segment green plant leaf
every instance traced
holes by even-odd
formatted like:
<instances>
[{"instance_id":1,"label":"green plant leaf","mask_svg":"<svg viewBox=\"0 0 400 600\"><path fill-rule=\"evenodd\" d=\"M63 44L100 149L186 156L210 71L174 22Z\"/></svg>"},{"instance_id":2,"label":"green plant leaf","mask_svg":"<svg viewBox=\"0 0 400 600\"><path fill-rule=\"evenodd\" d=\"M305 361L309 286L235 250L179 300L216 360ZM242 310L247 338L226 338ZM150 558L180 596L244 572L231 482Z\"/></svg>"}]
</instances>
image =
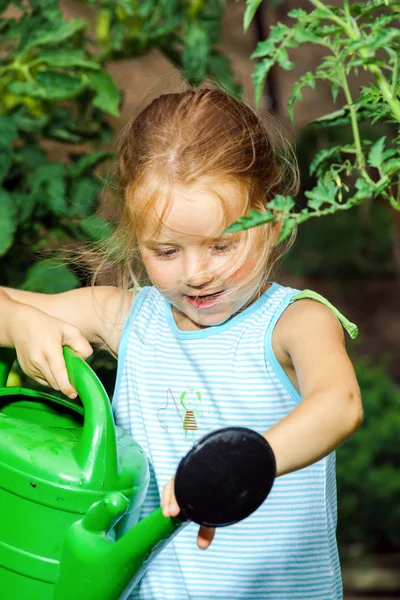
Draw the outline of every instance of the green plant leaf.
<instances>
[{"instance_id":1,"label":"green plant leaf","mask_svg":"<svg viewBox=\"0 0 400 600\"><path fill-rule=\"evenodd\" d=\"M70 169L69 176L75 178L80 177L87 172L92 170L97 165L104 161L115 157L115 154L113 152L105 151L97 151L92 153L83 155L76 160Z\"/></svg>"},{"instance_id":2,"label":"green plant leaf","mask_svg":"<svg viewBox=\"0 0 400 600\"><path fill-rule=\"evenodd\" d=\"M366 182L364 178L361 177L356 180L355 185L357 192L353 196L352 200L353 204L358 204L362 202L367 199L372 198L375 190L373 186Z\"/></svg>"},{"instance_id":3,"label":"green plant leaf","mask_svg":"<svg viewBox=\"0 0 400 600\"><path fill-rule=\"evenodd\" d=\"M32 194L26 194L17 192L13 192L12 197L18 212L18 223L23 224L30 218L35 208L36 204L36 197Z\"/></svg>"},{"instance_id":4,"label":"green plant leaf","mask_svg":"<svg viewBox=\"0 0 400 600\"><path fill-rule=\"evenodd\" d=\"M71 272L66 264L58 260L42 260L36 263L28 270L26 278L21 287L21 289L33 292L52 294L61 293L79 287L79 280L75 274Z\"/></svg>"},{"instance_id":5,"label":"green plant leaf","mask_svg":"<svg viewBox=\"0 0 400 600\"><path fill-rule=\"evenodd\" d=\"M383 136L373 145L370 151L368 158L368 164L373 167L380 168L383 160L383 153L385 145L386 136Z\"/></svg>"},{"instance_id":6,"label":"green plant leaf","mask_svg":"<svg viewBox=\"0 0 400 600\"><path fill-rule=\"evenodd\" d=\"M57 23L49 23L41 28L31 30L29 38L21 41L21 48L25 54L32 48L36 46L41 46L52 45L56 46L75 35L78 32L80 32L85 29L87 24L85 20L76 19L72 19L68 21L64 21L60 19Z\"/></svg>"},{"instance_id":7,"label":"green plant leaf","mask_svg":"<svg viewBox=\"0 0 400 600\"><path fill-rule=\"evenodd\" d=\"M32 143L22 147L19 151L19 155L24 165L27 170L33 170L47 162L47 158L46 154L42 148Z\"/></svg>"},{"instance_id":8,"label":"green plant leaf","mask_svg":"<svg viewBox=\"0 0 400 600\"><path fill-rule=\"evenodd\" d=\"M79 67L87 69L99 70L100 66L96 62L86 59L84 51L80 49L69 48L65 49L47 49L41 50L39 57L40 62L47 64L53 67L66 68Z\"/></svg>"},{"instance_id":9,"label":"green plant leaf","mask_svg":"<svg viewBox=\"0 0 400 600\"><path fill-rule=\"evenodd\" d=\"M296 227L297 222L295 218L291 216L290 216L286 218L285 218L282 223L282 227L276 243L276 245L278 245L290 236L292 232Z\"/></svg>"},{"instance_id":10,"label":"green plant leaf","mask_svg":"<svg viewBox=\"0 0 400 600\"><path fill-rule=\"evenodd\" d=\"M333 112L322 116L309 123L310 126L336 126L346 124L350 122L349 114L347 109L340 109Z\"/></svg>"},{"instance_id":11,"label":"green plant leaf","mask_svg":"<svg viewBox=\"0 0 400 600\"><path fill-rule=\"evenodd\" d=\"M335 158L335 159L340 158L340 155L342 148L341 146L335 146L330 148L324 149L320 151L316 154L311 162L309 168L309 172L311 176L316 172L317 172L319 167L327 160Z\"/></svg>"},{"instance_id":12,"label":"green plant leaf","mask_svg":"<svg viewBox=\"0 0 400 600\"><path fill-rule=\"evenodd\" d=\"M0 256L4 255L13 243L14 235L16 231L18 222L17 221L17 213L16 208L12 199L8 192L4 189L0 187Z\"/></svg>"},{"instance_id":13,"label":"green plant leaf","mask_svg":"<svg viewBox=\"0 0 400 600\"><path fill-rule=\"evenodd\" d=\"M291 196L284 196L280 194L277 194L274 199L267 203L267 208L275 211L288 213L295 207L295 203Z\"/></svg>"},{"instance_id":14,"label":"green plant leaf","mask_svg":"<svg viewBox=\"0 0 400 600\"><path fill-rule=\"evenodd\" d=\"M17 125L12 117L4 115L0 115L0 140L4 145L8 145L19 137Z\"/></svg>"},{"instance_id":15,"label":"green plant leaf","mask_svg":"<svg viewBox=\"0 0 400 600\"><path fill-rule=\"evenodd\" d=\"M309 14L304 10L299 8L297 9L293 9L288 12L288 16L291 18L301 20L303 20L307 18Z\"/></svg>"},{"instance_id":16,"label":"green plant leaf","mask_svg":"<svg viewBox=\"0 0 400 600\"><path fill-rule=\"evenodd\" d=\"M73 217L77 216L82 217L87 216L95 207L96 201L101 190L102 186L99 182L90 177L84 177L73 181L69 191L68 196L70 202L69 215Z\"/></svg>"},{"instance_id":17,"label":"green plant leaf","mask_svg":"<svg viewBox=\"0 0 400 600\"><path fill-rule=\"evenodd\" d=\"M400 172L400 156L399 158L393 159L388 160L382 164L382 170L383 170L385 174L389 175L396 174Z\"/></svg>"},{"instance_id":18,"label":"green plant leaf","mask_svg":"<svg viewBox=\"0 0 400 600\"><path fill-rule=\"evenodd\" d=\"M288 113L291 121L294 122L294 115L293 113L294 107L295 100L302 101L302 89L307 86L315 90L315 77L313 73L309 71L300 77L299 81L294 83L292 89L291 94L288 100Z\"/></svg>"},{"instance_id":19,"label":"green plant leaf","mask_svg":"<svg viewBox=\"0 0 400 600\"><path fill-rule=\"evenodd\" d=\"M50 213L60 217L64 217L68 216L68 204L66 198L66 183L64 178L66 170L66 165L61 163L47 163L30 173L28 179L32 189L32 193L37 199L40 204L47 207Z\"/></svg>"},{"instance_id":20,"label":"green plant leaf","mask_svg":"<svg viewBox=\"0 0 400 600\"><path fill-rule=\"evenodd\" d=\"M112 226L106 221L102 219L95 216L90 216L86 218L79 221L79 226L86 236L91 239L95 241L100 241L104 239L108 238L112 231Z\"/></svg>"},{"instance_id":21,"label":"green plant leaf","mask_svg":"<svg viewBox=\"0 0 400 600\"><path fill-rule=\"evenodd\" d=\"M50 114L46 114L42 116L38 117L32 116L29 112L27 106L21 104L13 113L13 119L20 132L24 133L35 134L41 132L50 120L51 116Z\"/></svg>"},{"instance_id":22,"label":"green plant leaf","mask_svg":"<svg viewBox=\"0 0 400 600\"><path fill-rule=\"evenodd\" d=\"M321 38L317 35L310 29L308 29L298 23L293 27L295 41L299 44L301 44L309 42L315 44L321 44Z\"/></svg>"},{"instance_id":23,"label":"green plant leaf","mask_svg":"<svg viewBox=\"0 0 400 600\"><path fill-rule=\"evenodd\" d=\"M263 0L246 0L246 7L244 17L244 31L247 31L248 28L258 8L262 1Z\"/></svg>"},{"instance_id":24,"label":"green plant leaf","mask_svg":"<svg viewBox=\"0 0 400 600\"><path fill-rule=\"evenodd\" d=\"M181 58L185 77L191 84L198 85L203 81L206 74L208 59L210 51L210 42L207 31L201 21L191 21L183 28L183 39L184 45Z\"/></svg>"},{"instance_id":25,"label":"green plant leaf","mask_svg":"<svg viewBox=\"0 0 400 600\"><path fill-rule=\"evenodd\" d=\"M231 64L228 58L221 53L214 50L209 56L207 70L208 74L228 93L234 97L239 99L242 97L243 89L241 85L235 82Z\"/></svg>"},{"instance_id":26,"label":"green plant leaf","mask_svg":"<svg viewBox=\"0 0 400 600\"><path fill-rule=\"evenodd\" d=\"M236 221L226 228L222 233L234 233L248 229L271 222L275 220L275 216L272 212L268 210L263 212L252 209L248 210L248 216L246 215L241 217Z\"/></svg>"},{"instance_id":27,"label":"green plant leaf","mask_svg":"<svg viewBox=\"0 0 400 600\"><path fill-rule=\"evenodd\" d=\"M4 145L0 138L0 182L1 184L6 177L12 163L13 155L12 146Z\"/></svg>"},{"instance_id":28,"label":"green plant leaf","mask_svg":"<svg viewBox=\"0 0 400 600\"><path fill-rule=\"evenodd\" d=\"M52 101L64 100L73 98L80 94L85 89L85 83L81 80L66 74L53 71L46 71L44 72L39 72L36 77L36 81L25 82L15 81L11 82L8 88L10 92L21 96L25 95L34 98Z\"/></svg>"},{"instance_id":29,"label":"green plant leaf","mask_svg":"<svg viewBox=\"0 0 400 600\"><path fill-rule=\"evenodd\" d=\"M288 53L285 47L281 46L276 54L276 60L278 63L280 67L287 71L293 69L294 65L290 60L288 54Z\"/></svg>"},{"instance_id":30,"label":"green plant leaf","mask_svg":"<svg viewBox=\"0 0 400 600\"><path fill-rule=\"evenodd\" d=\"M95 92L95 96L93 100L93 105L105 112L106 112L115 117L119 116L120 95L120 91L111 75L107 72L103 70L98 72L88 72L86 76L89 82L90 86Z\"/></svg>"},{"instance_id":31,"label":"green plant leaf","mask_svg":"<svg viewBox=\"0 0 400 600\"><path fill-rule=\"evenodd\" d=\"M337 187L333 181L329 181L328 183L324 183L321 178L319 179L316 187L315 187L310 191L305 191L305 196L309 198L307 206L313 209L318 211L324 203L332 204L336 204L336 195L338 191Z\"/></svg>"},{"instance_id":32,"label":"green plant leaf","mask_svg":"<svg viewBox=\"0 0 400 600\"><path fill-rule=\"evenodd\" d=\"M285 37L289 38L293 36L292 32L288 26L278 22L277 24L272 26L267 39L258 43L256 49L252 54L250 58L260 58L266 56L272 56L276 51L276 45L281 42L286 41Z\"/></svg>"},{"instance_id":33,"label":"green plant leaf","mask_svg":"<svg viewBox=\"0 0 400 600\"><path fill-rule=\"evenodd\" d=\"M273 59L266 58L257 64L252 74L252 78L254 83L254 91L256 106L259 107L261 101L262 93L265 81L268 74L274 63Z\"/></svg>"},{"instance_id":34,"label":"green plant leaf","mask_svg":"<svg viewBox=\"0 0 400 600\"><path fill-rule=\"evenodd\" d=\"M57 107L52 111L50 120L46 127L45 131L46 137L67 142L78 143L84 141L87 137L92 138L90 134L85 136L85 132L80 129L77 129L77 124L76 119L72 113L65 107Z\"/></svg>"}]
</instances>

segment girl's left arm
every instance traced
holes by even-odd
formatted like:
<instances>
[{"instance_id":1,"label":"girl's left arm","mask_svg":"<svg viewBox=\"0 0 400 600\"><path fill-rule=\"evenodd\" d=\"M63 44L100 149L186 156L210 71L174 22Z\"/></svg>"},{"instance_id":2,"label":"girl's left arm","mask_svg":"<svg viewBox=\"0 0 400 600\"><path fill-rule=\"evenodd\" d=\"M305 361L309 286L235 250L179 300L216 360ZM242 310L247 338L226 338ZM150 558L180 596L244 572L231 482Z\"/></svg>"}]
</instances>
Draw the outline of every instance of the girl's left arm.
<instances>
[{"instance_id":1,"label":"girl's left arm","mask_svg":"<svg viewBox=\"0 0 400 600\"><path fill-rule=\"evenodd\" d=\"M345 348L343 329L338 320L327 307L313 300L298 300L286 309L275 327L272 340L275 353L286 371L294 370L302 400L287 416L263 434L273 449L277 465L277 476L303 468L319 460L337 448L356 431L362 421L362 405L360 392L355 373Z\"/></svg>"}]
</instances>

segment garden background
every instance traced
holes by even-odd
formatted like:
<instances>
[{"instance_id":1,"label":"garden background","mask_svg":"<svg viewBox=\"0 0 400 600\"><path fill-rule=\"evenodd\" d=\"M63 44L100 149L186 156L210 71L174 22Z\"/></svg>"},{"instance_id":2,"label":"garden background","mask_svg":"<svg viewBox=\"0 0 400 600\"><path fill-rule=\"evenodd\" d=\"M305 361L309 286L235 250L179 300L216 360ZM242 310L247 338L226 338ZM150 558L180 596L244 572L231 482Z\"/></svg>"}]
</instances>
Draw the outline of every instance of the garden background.
<instances>
[{"instance_id":1,"label":"garden background","mask_svg":"<svg viewBox=\"0 0 400 600\"><path fill-rule=\"evenodd\" d=\"M294 145L301 170L301 192L295 199L298 210L304 209L309 198L319 210L323 206L305 192L314 188L326 161L344 163L332 150L315 163L315 154L333 147L350 147L349 103L341 114L332 97L331 82L301 80L302 75L317 70L325 51L304 35L287 55L280 45L286 30L277 24L271 39L270 26L278 23L293 27L293 9L310 12L315 6L308 0L248 1L244 32L245 2L215 0L99 0L75 1L37 0L12 2L0 0L0 41L0 183L0 284L36 291L58 292L86 283L83 272L60 265L57 269L47 260L59 248L106 236L109 227L102 217L115 217L107 211L108 184L112 187L112 154L117 134L141 106L162 92L182 89L180 72L196 86L207 77L256 106L257 94L262 111L271 111L270 127L282 129ZM359 338L347 344L355 363L365 404L365 423L355 437L338 450L339 538L347 597L400 598L400 446L398 442L400 427L400 319L398 309L400 294L400 212L382 187L369 194L358 184L358 200L349 211L333 210L329 216L310 219L299 226L297 241L275 275L281 284L312 289L324 295L360 328ZM370 5L385 26L372 34L377 41L375 60L367 57L348 75L349 93L356 99L362 87L376 90L373 69L364 68L367 63L382 69L391 64L393 97L397 96L400 3L387 0L360 3L338 0L329 2L334 16L347 7L354 21L357 5ZM399 156L383 145L397 140L398 122L382 110L378 118L360 118L360 138L370 140L366 160L367 177L376 183L389 175L393 199L398 193ZM116 370L111 358L97 352L92 363L111 394ZM287 104L297 81L303 81L302 100L294 104L294 122L289 120ZM333 206L329 175L321 189L328 206ZM326 113L331 115L328 128L309 125ZM376 110L384 104L375 90L368 101ZM341 171L335 171L336 183L343 188ZM273 53L279 64L265 63ZM257 46L261 59L250 59ZM343 106L343 95L340 90L336 102ZM368 53L372 42L361 49ZM270 40L264 48L257 43Z\"/></svg>"}]
</instances>

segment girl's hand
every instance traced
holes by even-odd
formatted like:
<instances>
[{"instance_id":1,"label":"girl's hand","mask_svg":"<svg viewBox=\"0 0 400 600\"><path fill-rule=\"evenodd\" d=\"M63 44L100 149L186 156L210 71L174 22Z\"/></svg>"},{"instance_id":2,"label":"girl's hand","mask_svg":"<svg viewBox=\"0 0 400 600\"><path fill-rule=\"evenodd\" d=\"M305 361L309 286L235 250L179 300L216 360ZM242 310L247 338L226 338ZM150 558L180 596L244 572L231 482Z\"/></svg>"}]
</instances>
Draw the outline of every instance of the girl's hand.
<instances>
[{"instance_id":1,"label":"girl's hand","mask_svg":"<svg viewBox=\"0 0 400 600\"><path fill-rule=\"evenodd\" d=\"M172 478L164 487L162 495L162 509L164 517L174 517L179 515L180 509L177 503L174 491L174 478ZM200 526L197 538L197 544L199 548L205 550L210 546L215 534L215 528Z\"/></svg>"},{"instance_id":2,"label":"girl's hand","mask_svg":"<svg viewBox=\"0 0 400 600\"><path fill-rule=\"evenodd\" d=\"M19 363L24 372L30 377L42 385L58 390L70 398L74 398L78 395L69 381L62 350L63 346L69 346L76 351L78 355L85 359L92 354L93 350L89 343L78 328L68 323L53 317L30 305L19 303L15 303L9 318L8 329L10 337L16 350Z\"/></svg>"}]
</instances>

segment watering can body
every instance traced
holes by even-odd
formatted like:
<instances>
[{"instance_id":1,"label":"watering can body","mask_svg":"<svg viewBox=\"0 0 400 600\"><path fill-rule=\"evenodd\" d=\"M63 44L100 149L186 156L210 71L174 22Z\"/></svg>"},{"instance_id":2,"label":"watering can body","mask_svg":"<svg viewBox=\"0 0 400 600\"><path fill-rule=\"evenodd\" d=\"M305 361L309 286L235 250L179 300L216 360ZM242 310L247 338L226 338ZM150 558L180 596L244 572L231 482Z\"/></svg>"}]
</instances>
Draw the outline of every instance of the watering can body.
<instances>
[{"instance_id":1,"label":"watering can body","mask_svg":"<svg viewBox=\"0 0 400 600\"><path fill-rule=\"evenodd\" d=\"M225 428L211 433L194 446L178 467L175 490L181 509L179 517L165 518L159 508L139 522L138 517L146 494L149 478L148 461L141 448L130 436L114 425L109 399L102 385L90 367L69 348L64 348L64 356L70 381L78 392L82 405L47 393L19 387L4 387L14 358L14 352L0 347L0 597L17 600L125 600L153 560L171 539L190 519L201 525L224 526L246 517L264 501L271 488L277 470L272 450L262 435L243 428Z\"/></svg>"},{"instance_id":2,"label":"watering can body","mask_svg":"<svg viewBox=\"0 0 400 600\"><path fill-rule=\"evenodd\" d=\"M136 523L147 490L149 475L147 459L138 445L131 437L114 425L109 401L103 387L88 365L67 347L64 353L71 380L78 392L84 406L53 395L19 387L4 388L8 370L12 363L8 350L0 349L0 586L2 597L14 600L49 600L67 598L90 598L90 593L84 593L85 586L92 589L95 581L102 589L92 598L120 598L124 589L135 573L131 572L119 581L114 581L115 590L110 590L109 576L128 566L135 571L139 569L161 537L169 535L174 528L159 513L153 528L153 540L149 534L149 525L145 524L143 533L147 543L138 546L136 562L132 563L132 546L141 539L140 531L117 544L118 533L116 523L123 516L121 529L128 530ZM164 527L163 532L156 529L161 523ZM108 580L102 585L102 576Z\"/></svg>"}]
</instances>

